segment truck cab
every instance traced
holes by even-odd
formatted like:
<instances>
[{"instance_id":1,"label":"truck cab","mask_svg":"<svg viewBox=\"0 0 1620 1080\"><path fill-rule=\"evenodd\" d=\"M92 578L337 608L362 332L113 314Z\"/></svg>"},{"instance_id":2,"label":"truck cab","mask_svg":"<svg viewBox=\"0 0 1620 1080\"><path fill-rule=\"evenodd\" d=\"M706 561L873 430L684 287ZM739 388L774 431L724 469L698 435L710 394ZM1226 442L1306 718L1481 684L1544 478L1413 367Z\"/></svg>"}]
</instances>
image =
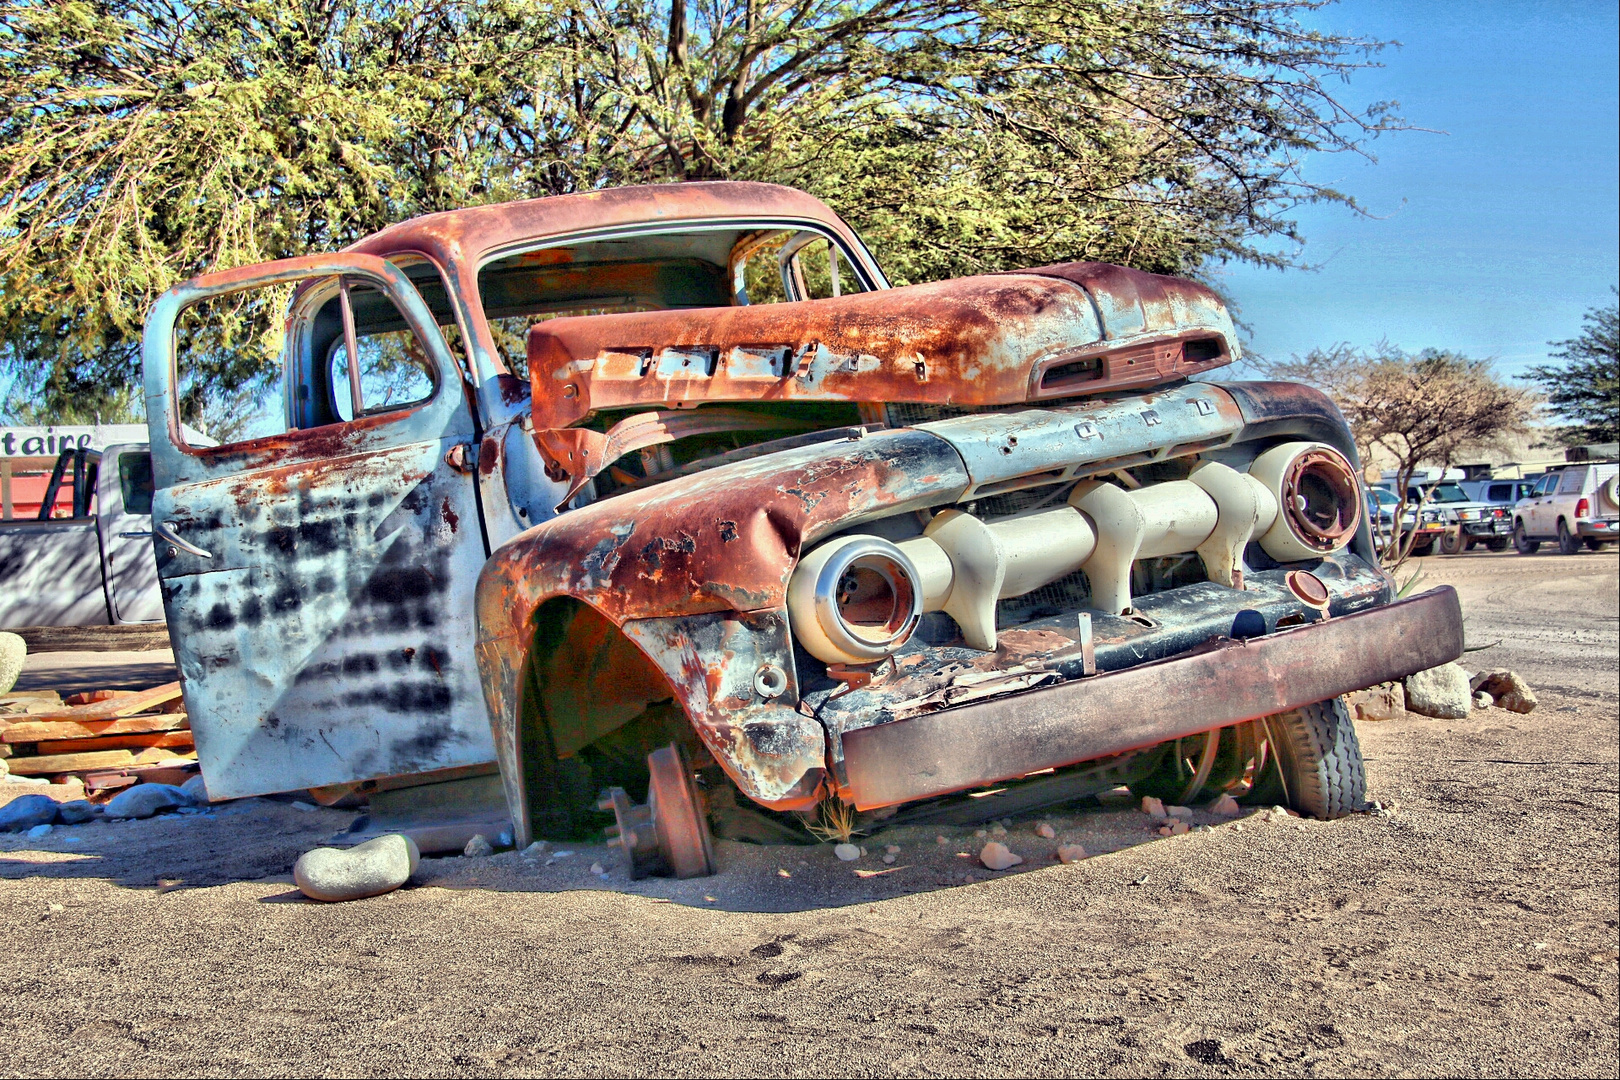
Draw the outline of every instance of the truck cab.
<instances>
[{"instance_id":1,"label":"truck cab","mask_svg":"<svg viewBox=\"0 0 1620 1080\"><path fill-rule=\"evenodd\" d=\"M114 444L98 450L75 446L53 457L19 456L0 458L0 628L114 625L161 622L163 611L151 541L152 478L149 452L146 444Z\"/></svg>"},{"instance_id":2,"label":"truck cab","mask_svg":"<svg viewBox=\"0 0 1620 1080\"><path fill-rule=\"evenodd\" d=\"M810 812L829 801L870 813L1056 772L1069 792L1127 782L1184 798L1233 791L1335 817L1358 806L1363 779L1340 694L1454 659L1462 647L1454 592L1399 601L1373 550L1352 437L1327 398L1297 384L1190 382L1240 355L1232 320L1214 292L1194 282L1085 262L892 289L855 232L815 198L773 185L718 183L629 188L435 214L383 230L349 250L208 275L170 290L153 309L144 343L157 558L187 706L210 791L227 796L460 771L496 761L516 839L594 831L611 811L623 836L644 835L653 810L602 792L648 790L664 816L655 844L680 867L703 864L704 804L722 787L766 813ZM215 448L190 445L180 428L181 400L243 348L277 369L273 430Z\"/></svg>"}]
</instances>

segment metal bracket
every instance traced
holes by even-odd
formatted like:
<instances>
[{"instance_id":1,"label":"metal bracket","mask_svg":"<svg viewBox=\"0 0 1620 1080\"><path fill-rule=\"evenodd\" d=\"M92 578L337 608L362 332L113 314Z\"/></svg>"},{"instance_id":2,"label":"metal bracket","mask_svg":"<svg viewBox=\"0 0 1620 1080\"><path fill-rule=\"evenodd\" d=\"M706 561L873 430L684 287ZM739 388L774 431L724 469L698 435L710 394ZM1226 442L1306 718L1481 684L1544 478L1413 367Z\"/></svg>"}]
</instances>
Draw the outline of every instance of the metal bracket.
<instances>
[{"instance_id":1,"label":"metal bracket","mask_svg":"<svg viewBox=\"0 0 1620 1080\"><path fill-rule=\"evenodd\" d=\"M478 465L478 445L474 443L458 443L450 448L445 455L445 463L456 472L467 474L475 472Z\"/></svg>"}]
</instances>

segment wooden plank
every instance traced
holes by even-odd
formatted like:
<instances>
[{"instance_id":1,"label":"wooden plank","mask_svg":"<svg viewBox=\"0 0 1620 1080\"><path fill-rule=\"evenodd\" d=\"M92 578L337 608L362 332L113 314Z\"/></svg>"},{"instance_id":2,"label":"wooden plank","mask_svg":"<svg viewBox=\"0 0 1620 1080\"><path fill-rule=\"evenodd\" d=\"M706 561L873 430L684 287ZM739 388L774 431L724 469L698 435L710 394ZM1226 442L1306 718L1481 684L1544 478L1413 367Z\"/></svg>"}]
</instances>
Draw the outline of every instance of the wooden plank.
<instances>
[{"instance_id":1,"label":"wooden plank","mask_svg":"<svg viewBox=\"0 0 1620 1080\"><path fill-rule=\"evenodd\" d=\"M168 649L172 646L164 623L148 624L132 624L68 627L17 627L8 629L24 638L30 655L52 652L77 651L151 651Z\"/></svg>"},{"instance_id":2,"label":"wooden plank","mask_svg":"<svg viewBox=\"0 0 1620 1080\"><path fill-rule=\"evenodd\" d=\"M47 741L40 741L37 745L37 754L45 755L86 752L117 749L142 749L155 747L189 749L194 747L193 734L188 730Z\"/></svg>"},{"instance_id":3,"label":"wooden plank","mask_svg":"<svg viewBox=\"0 0 1620 1080\"><path fill-rule=\"evenodd\" d=\"M114 720L71 722L73 721L28 719L0 725L0 743L26 743L52 740L81 739L190 729L187 714L180 712L130 717Z\"/></svg>"},{"instance_id":4,"label":"wooden plank","mask_svg":"<svg viewBox=\"0 0 1620 1080\"><path fill-rule=\"evenodd\" d=\"M161 686L136 692L106 701L64 709L58 712L33 714L37 720L85 721L108 720L131 716L149 711L181 697L180 682L172 682Z\"/></svg>"},{"instance_id":5,"label":"wooden plank","mask_svg":"<svg viewBox=\"0 0 1620 1080\"><path fill-rule=\"evenodd\" d=\"M106 701L134 693L134 691L124 690L95 690L81 692L68 695L64 700L65 705L74 707Z\"/></svg>"},{"instance_id":6,"label":"wooden plank","mask_svg":"<svg viewBox=\"0 0 1620 1080\"><path fill-rule=\"evenodd\" d=\"M137 752L128 750L110 750L9 759L10 771L16 775L33 776L116 768L130 765L178 763L195 759L195 754L178 754L168 749L154 748Z\"/></svg>"}]
</instances>

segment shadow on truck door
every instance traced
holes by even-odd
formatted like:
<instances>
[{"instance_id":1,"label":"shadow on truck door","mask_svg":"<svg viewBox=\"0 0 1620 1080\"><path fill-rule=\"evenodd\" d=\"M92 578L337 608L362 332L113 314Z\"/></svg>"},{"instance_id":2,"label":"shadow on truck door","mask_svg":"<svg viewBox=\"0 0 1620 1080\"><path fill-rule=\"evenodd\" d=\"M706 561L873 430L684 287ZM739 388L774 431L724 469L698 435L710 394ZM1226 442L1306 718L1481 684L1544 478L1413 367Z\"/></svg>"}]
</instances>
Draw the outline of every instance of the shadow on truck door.
<instances>
[{"instance_id":1,"label":"shadow on truck door","mask_svg":"<svg viewBox=\"0 0 1620 1080\"><path fill-rule=\"evenodd\" d=\"M489 762L494 755L472 648L472 590L486 555L472 475L446 464L453 448L476 441L458 370L432 315L402 272L371 256L309 257L200 279L169 292L154 309L146 336L146 389L153 436L153 521L166 610L202 767L212 792L227 798ZM209 376L251 359L255 349L279 371L258 418L279 432L209 448L186 445L180 427L180 402L206 400Z\"/></svg>"}]
</instances>

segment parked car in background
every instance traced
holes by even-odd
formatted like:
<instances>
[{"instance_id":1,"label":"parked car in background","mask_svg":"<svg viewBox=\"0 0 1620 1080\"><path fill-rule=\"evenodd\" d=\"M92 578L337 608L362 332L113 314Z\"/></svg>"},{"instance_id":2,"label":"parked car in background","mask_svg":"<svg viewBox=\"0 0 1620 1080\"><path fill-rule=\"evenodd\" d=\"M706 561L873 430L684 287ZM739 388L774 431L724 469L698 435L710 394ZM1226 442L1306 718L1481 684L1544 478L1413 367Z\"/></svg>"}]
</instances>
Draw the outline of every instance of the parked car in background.
<instances>
[{"instance_id":1,"label":"parked car in background","mask_svg":"<svg viewBox=\"0 0 1620 1080\"><path fill-rule=\"evenodd\" d=\"M1421 487L1414 484L1406 490L1406 510L1401 515L1401 541L1404 545L1409 534L1418 533L1410 553L1421 557L1434 554L1435 542L1443 541L1447 527L1445 512L1431 501L1426 503ZM1400 495L1396 495L1394 481L1381 481L1368 489L1390 515L1390 521L1401 503Z\"/></svg>"},{"instance_id":2,"label":"parked car in background","mask_svg":"<svg viewBox=\"0 0 1620 1080\"><path fill-rule=\"evenodd\" d=\"M99 451L75 446L54 457L0 457L0 627L85 626L163 622L164 616L152 539L151 511L153 488L150 453L146 444L120 444Z\"/></svg>"},{"instance_id":3,"label":"parked car in background","mask_svg":"<svg viewBox=\"0 0 1620 1080\"><path fill-rule=\"evenodd\" d=\"M1534 554L1543 541L1556 540L1562 554L1575 554L1583 544L1595 552L1603 544L1620 540L1620 495L1616 489L1620 476L1620 464L1610 462L1573 464L1547 474L1538 481L1526 497L1519 500L1514 507L1512 533L1516 549L1522 554Z\"/></svg>"}]
</instances>

